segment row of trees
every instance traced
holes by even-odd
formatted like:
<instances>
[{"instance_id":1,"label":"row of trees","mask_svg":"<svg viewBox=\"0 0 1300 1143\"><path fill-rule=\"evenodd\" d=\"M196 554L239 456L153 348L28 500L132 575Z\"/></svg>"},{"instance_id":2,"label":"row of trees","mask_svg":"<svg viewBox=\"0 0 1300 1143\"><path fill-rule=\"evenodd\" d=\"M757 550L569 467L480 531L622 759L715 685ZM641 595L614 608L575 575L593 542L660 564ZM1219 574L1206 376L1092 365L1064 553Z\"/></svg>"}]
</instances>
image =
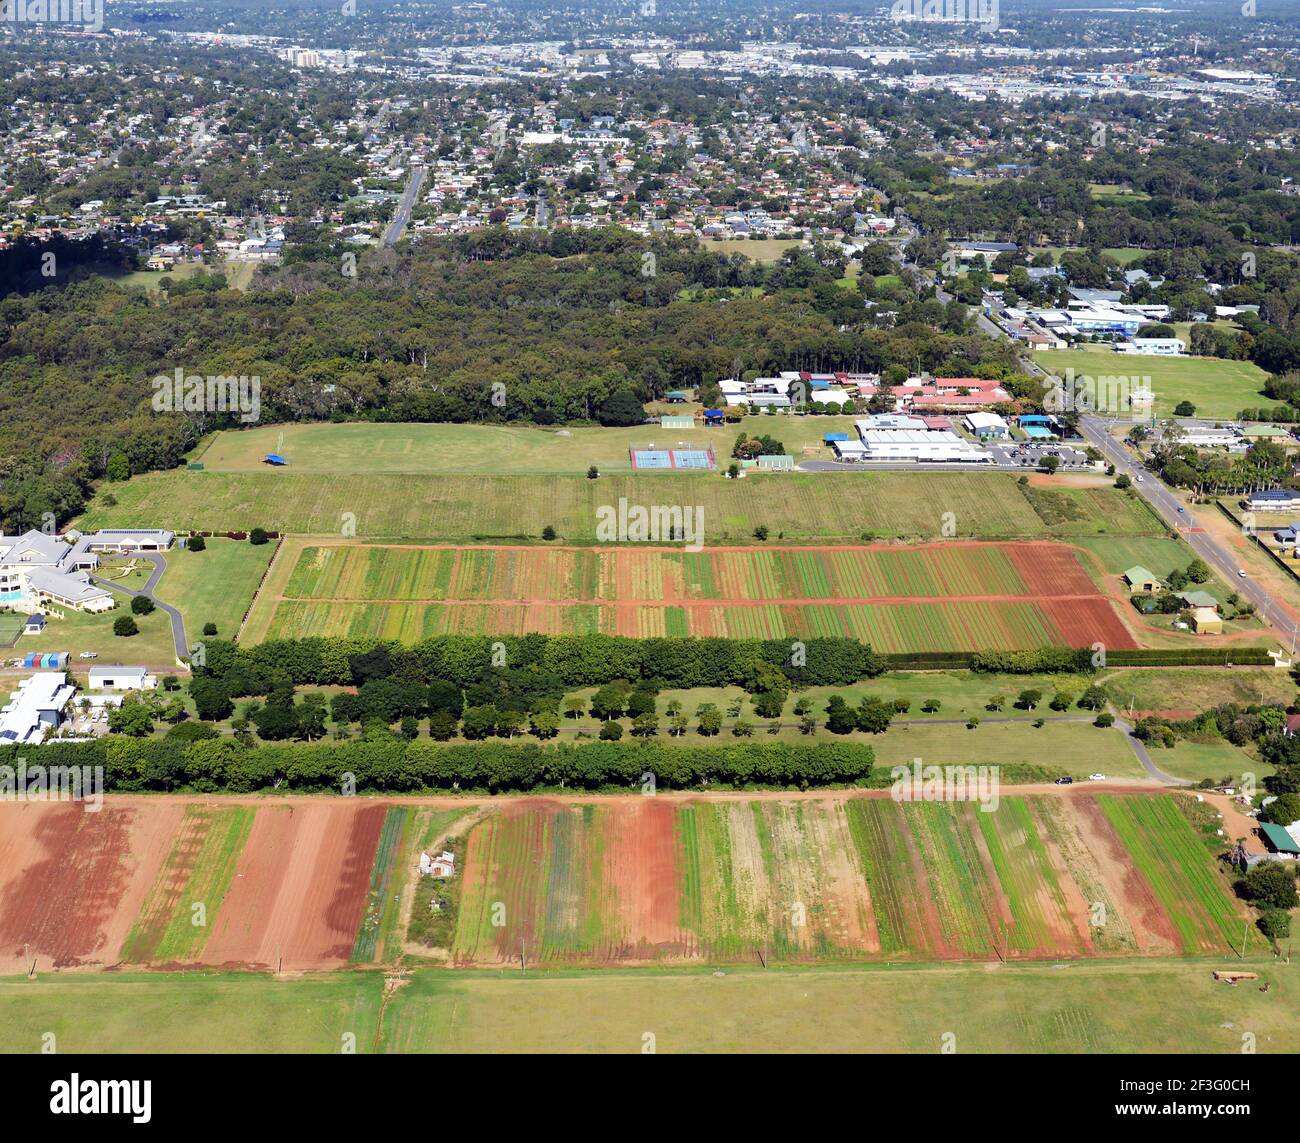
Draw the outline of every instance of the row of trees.
<instances>
[{"instance_id":1,"label":"row of trees","mask_svg":"<svg viewBox=\"0 0 1300 1143\"><path fill-rule=\"evenodd\" d=\"M687 749L656 742L594 742L582 745L495 742L442 746L394 739L317 745L275 744L250 747L229 738L187 742L164 738L114 738L85 743L60 743L21 750L30 774L33 766L103 766L106 788L113 791L209 791L246 792L258 790L415 792L432 790L497 791L563 787L585 789L695 788L704 785L807 787L868 782L874 759L872 748L864 743L739 742ZM0 765L17 766L17 750L0 747Z\"/></svg>"}]
</instances>

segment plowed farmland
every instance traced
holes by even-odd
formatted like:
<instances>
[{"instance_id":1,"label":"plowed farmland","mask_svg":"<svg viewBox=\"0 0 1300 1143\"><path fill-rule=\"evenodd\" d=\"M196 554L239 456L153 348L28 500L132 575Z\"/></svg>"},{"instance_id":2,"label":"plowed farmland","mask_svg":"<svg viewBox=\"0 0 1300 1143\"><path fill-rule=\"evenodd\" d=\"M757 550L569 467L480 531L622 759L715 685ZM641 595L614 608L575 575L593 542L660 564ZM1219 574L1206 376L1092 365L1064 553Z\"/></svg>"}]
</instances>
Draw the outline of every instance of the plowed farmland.
<instances>
[{"instance_id":1,"label":"plowed farmland","mask_svg":"<svg viewBox=\"0 0 1300 1143\"><path fill-rule=\"evenodd\" d=\"M886 652L1030 648L1048 645L1134 647L1135 641L1110 600L1099 591L1072 547L1048 542L1010 544L950 542L922 546L714 549L699 552L641 546L610 548L457 548L298 543L285 551L286 571L266 585L244 635L253 639L315 635L375 636L409 642L440 634L608 633L640 637L676 635L766 638L840 636L859 638Z\"/></svg>"},{"instance_id":2,"label":"plowed farmland","mask_svg":"<svg viewBox=\"0 0 1300 1143\"><path fill-rule=\"evenodd\" d=\"M596 965L654 963L974 960L1226 954L1243 940L1244 912L1172 794L1077 791L1004 795L991 813L971 802L896 803L884 793L798 797L518 799L489 803L459 843L446 955L452 965ZM200 965L298 972L393 960L417 895L404 894L428 829L412 827L422 809L367 799L292 799L248 803L121 796L94 814L68 803L0 803L0 974L131 966L166 969Z\"/></svg>"},{"instance_id":3,"label":"plowed farmland","mask_svg":"<svg viewBox=\"0 0 1300 1143\"><path fill-rule=\"evenodd\" d=\"M517 802L484 820L471 832L452 960L465 965L604 963L689 960L786 961L889 959L957 960L1225 953L1242 934L1242 913L1205 847L1169 795L1075 795L1005 796L991 813L971 802L898 803L888 798L668 802L631 798L616 804L570 806L556 801ZM1156 835L1170 867L1156 867L1149 859Z\"/></svg>"},{"instance_id":4,"label":"plowed farmland","mask_svg":"<svg viewBox=\"0 0 1300 1143\"><path fill-rule=\"evenodd\" d=\"M97 814L72 803L0 803L0 973L125 964L164 966L196 964L304 970L344 965L366 931L364 915L371 883L384 886L392 848L380 849L386 807L349 800L255 807L158 799L114 798Z\"/></svg>"}]
</instances>

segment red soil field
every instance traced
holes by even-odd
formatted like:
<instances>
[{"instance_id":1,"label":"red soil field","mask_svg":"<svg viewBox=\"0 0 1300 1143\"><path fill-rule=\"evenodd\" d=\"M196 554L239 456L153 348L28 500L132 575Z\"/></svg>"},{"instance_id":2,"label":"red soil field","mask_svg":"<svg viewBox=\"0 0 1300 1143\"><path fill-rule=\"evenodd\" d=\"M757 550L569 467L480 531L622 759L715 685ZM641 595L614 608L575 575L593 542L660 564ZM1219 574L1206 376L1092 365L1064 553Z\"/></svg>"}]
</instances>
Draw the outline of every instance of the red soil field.
<instances>
[{"instance_id":1,"label":"red soil field","mask_svg":"<svg viewBox=\"0 0 1300 1143\"><path fill-rule=\"evenodd\" d=\"M366 901L371 869L387 807L343 798L337 802L259 808L238 864L231 888L221 906L201 958L204 964L296 970L337 967L346 962L352 949Z\"/></svg>"},{"instance_id":2,"label":"red soil field","mask_svg":"<svg viewBox=\"0 0 1300 1143\"><path fill-rule=\"evenodd\" d=\"M694 938L679 927L679 914L675 828L676 807L646 796L610 808L612 819L607 828L608 847L604 853L605 876L615 889L622 932L633 938L613 953L618 960L635 960L695 955Z\"/></svg>"},{"instance_id":3,"label":"red soil field","mask_svg":"<svg viewBox=\"0 0 1300 1143\"><path fill-rule=\"evenodd\" d=\"M1139 872L1116 832L1093 796L1085 795L1075 799L1071 804L1090 852L1097 859L1106 882L1116 894L1132 927L1138 950L1144 954L1175 955L1181 951L1181 943L1175 928L1143 875Z\"/></svg>"},{"instance_id":4,"label":"red soil field","mask_svg":"<svg viewBox=\"0 0 1300 1143\"><path fill-rule=\"evenodd\" d=\"M26 972L34 961L38 970L115 964L122 945L169 850L185 809L181 802L163 802L145 809L108 807L88 813L83 804L67 802L0 802L0 973Z\"/></svg>"},{"instance_id":5,"label":"red soil field","mask_svg":"<svg viewBox=\"0 0 1300 1143\"><path fill-rule=\"evenodd\" d=\"M1072 647L1088 647L1097 642L1110 649L1133 649L1139 646L1110 601L1104 597L1097 596L1090 598L1066 599L1047 599L1039 601L1039 605L1061 631L1065 644Z\"/></svg>"}]
</instances>

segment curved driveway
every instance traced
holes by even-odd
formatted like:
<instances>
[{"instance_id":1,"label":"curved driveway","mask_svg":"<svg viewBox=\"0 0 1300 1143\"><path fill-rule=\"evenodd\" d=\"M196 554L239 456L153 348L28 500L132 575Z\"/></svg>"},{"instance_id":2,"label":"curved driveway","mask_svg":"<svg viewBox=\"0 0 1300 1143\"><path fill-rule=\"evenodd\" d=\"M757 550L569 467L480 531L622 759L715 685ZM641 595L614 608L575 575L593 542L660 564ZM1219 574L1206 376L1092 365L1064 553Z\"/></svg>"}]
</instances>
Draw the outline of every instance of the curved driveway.
<instances>
[{"instance_id":1,"label":"curved driveway","mask_svg":"<svg viewBox=\"0 0 1300 1143\"><path fill-rule=\"evenodd\" d=\"M130 558L147 561L153 564L153 570L143 589L136 590L95 575L90 576L91 581L128 597L143 596L151 599L157 607L168 615L170 619L177 661L187 660L190 653L183 618L177 609L157 598L154 592L167 566L165 557L159 553L133 553Z\"/></svg>"}]
</instances>

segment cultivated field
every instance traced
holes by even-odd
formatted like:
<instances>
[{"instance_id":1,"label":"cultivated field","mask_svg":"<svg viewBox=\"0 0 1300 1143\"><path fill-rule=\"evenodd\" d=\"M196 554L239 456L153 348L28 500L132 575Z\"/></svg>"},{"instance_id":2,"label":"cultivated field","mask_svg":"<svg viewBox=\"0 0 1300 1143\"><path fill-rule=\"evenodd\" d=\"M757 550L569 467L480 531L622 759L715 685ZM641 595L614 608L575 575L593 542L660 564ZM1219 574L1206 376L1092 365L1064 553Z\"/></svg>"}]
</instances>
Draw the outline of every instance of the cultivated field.
<instances>
[{"instance_id":1,"label":"cultivated field","mask_svg":"<svg viewBox=\"0 0 1300 1143\"><path fill-rule=\"evenodd\" d=\"M268 581L245 631L245 639L319 635L377 636L412 642L431 635L597 632L634 636L855 637L885 651L1036 647L1049 645L1129 647L1137 645L1109 600L1098 589L1069 546L1047 543L989 544L950 542L917 548L893 547L710 549L695 553L666 548L432 548L294 543L281 556L286 571Z\"/></svg>"},{"instance_id":2,"label":"cultivated field","mask_svg":"<svg viewBox=\"0 0 1300 1143\"><path fill-rule=\"evenodd\" d=\"M966 802L898 804L883 792L817 797L603 797L574 804L547 798L458 803L315 798L239 801L113 796L97 814L70 803L1 803L0 811L0 972L15 974L77 968L207 966L297 972L392 961L404 950L462 965L568 965L631 963L990 960L1111 955L1222 955L1241 943L1244 919L1208 849L1170 795L1034 788L1002 797L992 813ZM450 891L457 904L439 938L426 924L430 882L414 876L418 853L465 829ZM472 808L479 818L452 825Z\"/></svg>"},{"instance_id":3,"label":"cultivated field","mask_svg":"<svg viewBox=\"0 0 1300 1143\"><path fill-rule=\"evenodd\" d=\"M72 803L1 803L0 812L0 972L133 964L163 966L199 964L295 970L337 967L351 960L364 928L372 886L383 887L396 845L382 804L345 799L262 806L117 797L93 814Z\"/></svg>"},{"instance_id":4,"label":"cultivated field","mask_svg":"<svg viewBox=\"0 0 1300 1143\"><path fill-rule=\"evenodd\" d=\"M1165 530L1140 499L1108 487L1040 487L1019 485L1014 475L997 473L873 472L760 474L733 481L716 474L612 475L595 480L561 475L542 480L532 476L372 473L362 464L330 478L290 470L230 473L175 471L142 475L111 487L116 504L106 508L98 498L79 522L83 529L111 526L155 526L223 531L259 527L302 535L354 534L361 538L460 542L536 539L547 524L565 541L595 543L599 507L619 505L677 505L701 512L706 544L752 543L754 527L767 526L772 539L857 543L866 532L881 537L1027 538L1164 534Z\"/></svg>"},{"instance_id":5,"label":"cultivated field","mask_svg":"<svg viewBox=\"0 0 1300 1143\"><path fill-rule=\"evenodd\" d=\"M886 796L794 800L671 801L645 798L575 806L552 800L515 801L470 831L451 958L458 965L526 964L545 965L664 961L960 960L1225 953L1242 940L1244 916L1206 847L1170 795L1080 793L1003 796L993 813L968 802L898 803Z\"/></svg>"},{"instance_id":6,"label":"cultivated field","mask_svg":"<svg viewBox=\"0 0 1300 1143\"><path fill-rule=\"evenodd\" d=\"M1166 357L1118 354L1107 346L1099 345L1073 350L1054 350L1036 355L1036 360L1047 372L1064 377L1066 370L1072 368L1076 375L1140 377L1155 396L1154 412L1157 416L1168 417L1180 401L1192 401L1198 417L1235 419L1243 408L1253 408L1273 404L1261 393L1267 374L1252 362L1200 357Z\"/></svg>"}]
</instances>

